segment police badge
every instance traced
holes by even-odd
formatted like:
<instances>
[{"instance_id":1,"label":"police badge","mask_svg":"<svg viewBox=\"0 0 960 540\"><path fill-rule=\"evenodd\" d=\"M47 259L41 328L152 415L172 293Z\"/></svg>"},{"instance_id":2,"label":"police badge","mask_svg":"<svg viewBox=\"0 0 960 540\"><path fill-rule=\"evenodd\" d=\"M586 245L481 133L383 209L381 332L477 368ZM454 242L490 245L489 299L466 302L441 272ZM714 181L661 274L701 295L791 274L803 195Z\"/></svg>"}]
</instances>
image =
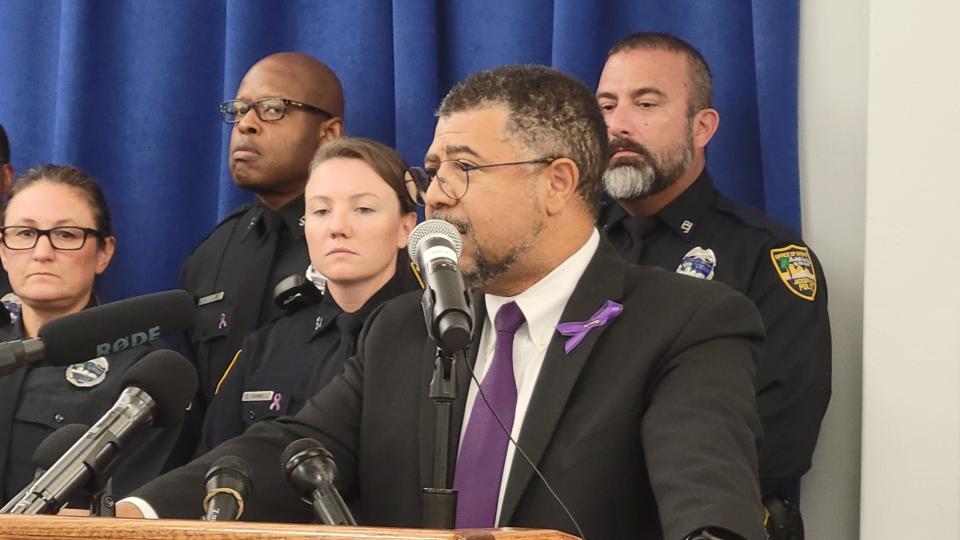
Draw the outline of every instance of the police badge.
<instances>
[{"instance_id":1,"label":"police badge","mask_svg":"<svg viewBox=\"0 0 960 540\"><path fill-rule=\"evenodd\" d=\"M771 249L770 254L772 262L782 281L790 291L801 298L810 301L815 300L817 289L817 281L814 264L808 248L791 244L786 247Z\"/></svg>"},{"instance_id":2,"label":"police badge","mask_svg":"<svg viewBox=\"0 0 960 540\"><path fill-rule=\"evenodd\" d=\"M713 279L717 262L716 256L712 249L705 249L699 246L692 249L686 254L677 268L675 272L693 277L710 280Z\"/></svg>"},{"instance_id":3,"label":"police badge","mask_svg":"<svg viewBox=\"0 0 960 540\"><path fill-rule=\"evenodd\" d=\"M83 388L96 386L103 382L109 369L109 365L108 360L104 357L99 357L85 362L73 364L67 367L66 372L66 380L71 384L77 387Z\"/></svg>"}]
</instances>

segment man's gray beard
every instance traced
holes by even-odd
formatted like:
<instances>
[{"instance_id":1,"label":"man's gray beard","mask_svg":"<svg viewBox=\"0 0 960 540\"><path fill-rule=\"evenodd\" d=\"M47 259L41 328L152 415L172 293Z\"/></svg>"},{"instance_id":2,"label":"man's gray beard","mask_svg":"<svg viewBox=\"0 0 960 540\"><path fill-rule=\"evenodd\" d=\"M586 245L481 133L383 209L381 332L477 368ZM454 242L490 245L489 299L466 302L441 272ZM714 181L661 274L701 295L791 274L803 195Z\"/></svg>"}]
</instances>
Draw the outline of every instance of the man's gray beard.
<instances>
[{"instance_id":1,"label":"man's gray beard","mask_svg":"<svg viewBox=\"0 0 960 540\"><path fill-rule=\"evenodd\" d=\"M692 123L688 123L686 138L679 144L654 157L648 153L641 163L636 163L636 159L632 158L623 159L606 170L603 176L604 188L610 196L617 200L623 200L647 197L660 193L676 182L687 170L693 160L693 144Z\"/></svg>"},{"instance_id":2,"label":"man's gray beard","mask_svg":"<svg viewBox=\"0 0 960 540\"><path fill-rule=\"evenodd\" d=\"M640 166L625 164L621 164L606 170L603 176L604 188L610 196L617 200L633 199L651 195L666 188L668 184L661 181L662 177L657 174L653 166L647 164Z\"/></svg>"}]
</instances>

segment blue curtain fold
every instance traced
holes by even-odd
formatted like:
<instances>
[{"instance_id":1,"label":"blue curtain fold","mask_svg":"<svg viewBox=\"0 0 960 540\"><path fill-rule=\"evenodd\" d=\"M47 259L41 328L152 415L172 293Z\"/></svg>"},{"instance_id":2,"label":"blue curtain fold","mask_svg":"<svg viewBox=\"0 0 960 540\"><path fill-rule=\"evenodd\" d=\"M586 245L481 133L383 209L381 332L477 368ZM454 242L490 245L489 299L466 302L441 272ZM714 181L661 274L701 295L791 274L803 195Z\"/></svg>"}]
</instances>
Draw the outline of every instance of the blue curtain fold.
<instances>
[{"instance_id":1,"label":"blue curtain fold","mask_svg":"<svg viewBox=\"0 0 960 540\"><path fill-rule=\"evenodd\" d=\"M797 100L798 2L663 0L289 0L280 2L253 0L140 0L132 3L110 0L0 1L0 121L9 133L16 170L46 162L75 164L91 172L104 185L114 217L120 250L101 285L103 298L109 300L175 286L183 259L220 218L252 197L232 185L226 158L229 130L221 123L216 105L232 97L244 72L260 57L283 50L303 50L323 60L342 78L346 97L346 132L396 146L410 163L419 163L432 137L437 103L451 86L475 70L511 63L534 63L558 66L595 88L608 48L621 36L641 30L667 31L688 40L704 54L714 73L715 103L721 114L721 126L708 151L709 169L718 187L733 198L762 209L796 230L800 225L797 143Z\"/></svg>"}]
</instances>

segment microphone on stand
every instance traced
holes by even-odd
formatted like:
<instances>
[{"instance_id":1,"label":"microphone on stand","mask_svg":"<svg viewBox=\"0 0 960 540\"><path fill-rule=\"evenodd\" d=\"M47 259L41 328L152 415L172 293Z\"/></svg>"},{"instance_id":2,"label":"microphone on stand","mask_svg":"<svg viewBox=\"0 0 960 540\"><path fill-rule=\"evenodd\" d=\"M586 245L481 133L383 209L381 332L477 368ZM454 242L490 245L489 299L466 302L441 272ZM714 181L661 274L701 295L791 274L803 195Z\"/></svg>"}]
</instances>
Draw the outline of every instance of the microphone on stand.
<instances>
[{"instance_id":1,"label":"microphone on stand","mask_svg":"<svg viewBox=\"0 0 960 540\"><path fill-rule=\"evenodd\" d=\"M34 481L41 477L52 465L78 441L89 428L82 424L69 424L63 426L50 434L36 447L31 461L36 471L33 479L15 496L0 509L0 513L6 513L24 496L29 492Z\"/></svg>"},{"instance_id":2,"label":"microphone on stand","mask_svg":"<svg viewBox=\"0 0 960 540\"><path fill-rule=\"evenodd\" d=\"M244 459L234 456L223 456L216 460L206 474L205 485L207 493L203 502L205 514L204 519L210 521L234 521L239 519L243 512L244 506L244 499L252 488L249 467Z\"/></svg>"},{"instance_id":3,"label":"microphone on stand","mask_svg":"<svg viewBox=\"0 0 960 540\"><path fill-rule=\"evenodd\" d=\"M470 296L467 291L458 264L458 259L462 249L460 234L454 226L444 220L432 219L418 224L411 233L408 242L408 253L411 259L417 262L425 286L422 302L425 320L430 337L435 340L444 351L450 354L463 349L469 341L473 327L473 312Z\"/></svg>"},{"instance_id":4,"label":"microphone on stand","mask_svg":"<svg viewBox=\"0 0 960 540\"><path fill-rule=\"evenodd\" d=\"M176 425L180 420L196 389L197 375L192 365L182 355L170 350L157 350L147 354L123 374L122 384L124 388L117 401L52 467L30 486L29 492L15 503L8 513L21 514L55 514L77 490L87 489L94 494L108 481L118 463L145 439L150 427L164 427Z\"/></svg>"},{"instance_id":5,"label":"microphone on stand","mask_svg":"<svg viewBox=\"0 0 960 540\"><path fill-rule=\"evenodd\" d=\"M335 487L337 469L331 454L320 442L310 438L296 440L286 447L281 456L281 467L289 482L305 502L312 505L320 521L329 525L358 525Z\"/></svg>"}]
</instances>

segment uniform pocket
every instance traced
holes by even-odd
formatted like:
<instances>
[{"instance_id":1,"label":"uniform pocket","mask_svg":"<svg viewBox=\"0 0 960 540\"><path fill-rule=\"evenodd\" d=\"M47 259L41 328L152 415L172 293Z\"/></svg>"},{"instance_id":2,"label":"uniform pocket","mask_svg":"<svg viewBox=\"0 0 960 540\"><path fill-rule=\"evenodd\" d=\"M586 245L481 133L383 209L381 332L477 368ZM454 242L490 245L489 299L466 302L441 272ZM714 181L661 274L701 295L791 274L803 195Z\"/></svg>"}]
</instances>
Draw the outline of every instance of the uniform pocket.
<instances>
[{"instance_id":1,"label":"uniform pocket","mask_svg":"<svg viewBox=\"0 0 960 540\"><path fill-rule=\"evenodd\" d=\"M260 421L273 419L286 415L289 408L290 400L281 393L273 393L272 397L268 400L258 401L243 401L241 405L242 407L242 416L245 429L251 425Z\"/></svg>"},{"instance_id":2,"label":"uniform pocket","mask_svg":"<svg viewBox=\"0 0 960 540\"><path fill-rule=\"evenodd\" d=\"M230 322L232 318L233 304L228 300L222 300L198 307L196 311L193 334L195 342L205 342L226 336L229 331Z\"/></svg>"}]
</instances>

